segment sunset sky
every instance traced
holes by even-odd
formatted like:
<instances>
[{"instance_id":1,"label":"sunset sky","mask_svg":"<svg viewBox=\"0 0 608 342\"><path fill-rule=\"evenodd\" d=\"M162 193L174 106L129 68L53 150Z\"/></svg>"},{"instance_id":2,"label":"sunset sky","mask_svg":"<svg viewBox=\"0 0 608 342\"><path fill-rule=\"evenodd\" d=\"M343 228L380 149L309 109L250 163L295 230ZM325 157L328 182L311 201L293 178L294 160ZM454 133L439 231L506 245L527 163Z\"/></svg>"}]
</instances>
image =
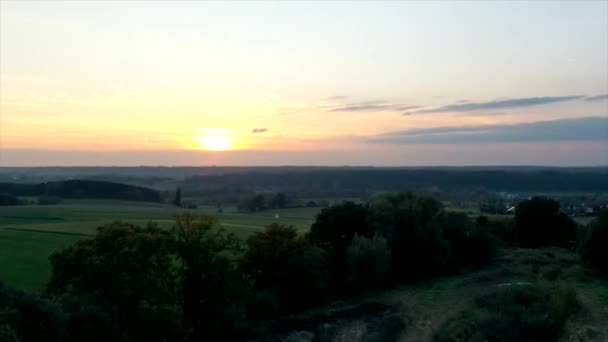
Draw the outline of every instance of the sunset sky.
<instances>
[{"instance_id":1,"label":"sunset sky","mask_svg":"<svg viewBox=\"0 0 608 342\"><path fill-rule=\"evenodd\" d=\"M68 1L0 1L0 166L47 165L561 165L608 165L608 1L463 2L336 2Z\"/></svg>"}]
</instances>

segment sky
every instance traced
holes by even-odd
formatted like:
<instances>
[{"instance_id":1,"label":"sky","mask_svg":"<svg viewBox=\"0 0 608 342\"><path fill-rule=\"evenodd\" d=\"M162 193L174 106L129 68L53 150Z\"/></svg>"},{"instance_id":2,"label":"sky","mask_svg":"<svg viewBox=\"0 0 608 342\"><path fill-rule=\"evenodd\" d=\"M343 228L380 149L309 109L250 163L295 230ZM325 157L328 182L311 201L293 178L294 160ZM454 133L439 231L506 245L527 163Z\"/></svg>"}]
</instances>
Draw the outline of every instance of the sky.
<instances>
[{"instance_id":1,"label":"sky","mask_svg":"<svg viewBox=\"0 0 608 342\"><path fill-rule=\"evenodd\" d=\"M393 166L452 165L520 165L587 166L608 165L608 1L428 2L403 1L375 2L354 1L232 2L176 1L30 1L0 0L0 166L153 165L362 165Z\"/></svg>"}]
</instances>

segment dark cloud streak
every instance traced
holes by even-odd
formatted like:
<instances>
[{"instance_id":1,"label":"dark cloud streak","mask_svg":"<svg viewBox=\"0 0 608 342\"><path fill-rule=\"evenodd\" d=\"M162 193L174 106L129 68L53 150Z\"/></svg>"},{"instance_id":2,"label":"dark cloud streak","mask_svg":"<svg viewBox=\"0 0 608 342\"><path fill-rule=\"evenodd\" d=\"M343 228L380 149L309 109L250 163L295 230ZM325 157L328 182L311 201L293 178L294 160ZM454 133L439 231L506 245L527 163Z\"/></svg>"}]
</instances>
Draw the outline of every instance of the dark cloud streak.
<instances>
[{"instance_id":1,"label":"dark cloud streak","mask_svg":"<svg viewBox=\"0 0 608 342\"><path fill-rule=\"evenodd\" d=\"M459 102L436 108L417 111L417 113L431 113L454 112L464 112L482 110L489 110L500 109L517 108L535 106L558 102L562 102L582 98L582 96L577 95L575 96L540 97L522 98L490 101L488 102Z\"/></svg>"},{"instance_id":2,"label":"dark cloud streak","mask_svg":"<svg viewBox=\"0 0 608 342\"><path fill-rule=\"evenodd\" d=\"M419 143L426 144L481 143L504 142L529 142L552 141L575 141L608 140L608 117L587 117L586 118L566 119L507 125L462 126L456 127L440 127L390 132L372 138L369 142L374 143L397 144Z\"/></svg>"},{"instance_id":3,"label":"dark cloud streak","mask_svg":"<svg viewBox=\"0 0 608 342\"><path fill-rule=\"evenodd\" d=\"M585 98L586 101L597 101L608 100L608 94L604 94L600 95L592 96Z\"/></svg>"}]
</instances>

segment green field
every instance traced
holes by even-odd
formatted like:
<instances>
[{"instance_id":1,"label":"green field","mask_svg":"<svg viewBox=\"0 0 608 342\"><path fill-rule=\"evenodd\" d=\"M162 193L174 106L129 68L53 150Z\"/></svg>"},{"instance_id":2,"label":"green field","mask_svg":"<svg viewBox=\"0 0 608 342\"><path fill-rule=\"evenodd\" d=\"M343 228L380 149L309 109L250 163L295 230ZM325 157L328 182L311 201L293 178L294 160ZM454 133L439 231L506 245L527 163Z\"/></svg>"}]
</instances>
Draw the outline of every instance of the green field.
<instances>
[{"instance_id":1,"label":"green field","mask_svg":"<svg viewBox=\"0 0 608 342\"><path fill-rule=\"evenodd\" d=\"M0 207L0 280L16 287L40 290L50 275L50 265L47 258L52 252L70 244L79 239L93 234L98 226L118 220L139 224L144 224L151 221L168 228L172 225L174 215L180 210L170 206L138 202L129 202L94 200L80 200L76 201L66 201L60 205L48 206L30 206ZM299 229L308 229L319 208L295 208L274 210L257 213L238 213L230 208L223 213L218 213L212 208L202 208L194 211L213 215L219 218L221 225L241 238L245 238L254 231L275 221L294 226Z\"/></svg>"}]
</instances>

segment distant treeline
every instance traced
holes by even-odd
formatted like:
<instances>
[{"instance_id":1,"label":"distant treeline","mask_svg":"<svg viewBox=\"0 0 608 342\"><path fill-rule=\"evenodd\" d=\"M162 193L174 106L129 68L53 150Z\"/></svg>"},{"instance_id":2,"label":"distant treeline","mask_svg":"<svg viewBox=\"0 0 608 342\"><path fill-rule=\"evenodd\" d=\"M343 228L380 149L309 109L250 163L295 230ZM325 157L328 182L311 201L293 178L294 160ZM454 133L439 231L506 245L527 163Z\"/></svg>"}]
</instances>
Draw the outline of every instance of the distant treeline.
<instances>
[{"instance_id":1,"label":"distant treeline","mask_svg":"<svg viewBox=\"0 0 608 342\"><path fill-rule=\"evenodd\" d=\"M111 182L83 180L68 180L64 181L51 182L36 184L14 183L0 183L0 194L7 196L38 196L68 198L89 198L114 199L154 202L161 202L161 195L159 191L153 189Z\"/></svg>"},{"instance_id":2,"label":"distant treeline","mask_svg":"<svg viewBox=\"0 0 608 342\"><path fill-rule=\"evenodd\" d=\"M593 192L608 191L608 173L592 169L582 169L520 170L516 169L492 170L448 169L345 169L290 170L286 169L282 172L268 172L254 171L246 173L231 173L216 175L195 176L181 182L191 195L212 195L224 193L243 193L259 191L273 191L294 192L303 197L355 197L368 195L380 191L426 191L430 189L437 189L443 192L476 189L484 189L492 191L529 192L589 191Z\"/></svg>"}]
</instances>

